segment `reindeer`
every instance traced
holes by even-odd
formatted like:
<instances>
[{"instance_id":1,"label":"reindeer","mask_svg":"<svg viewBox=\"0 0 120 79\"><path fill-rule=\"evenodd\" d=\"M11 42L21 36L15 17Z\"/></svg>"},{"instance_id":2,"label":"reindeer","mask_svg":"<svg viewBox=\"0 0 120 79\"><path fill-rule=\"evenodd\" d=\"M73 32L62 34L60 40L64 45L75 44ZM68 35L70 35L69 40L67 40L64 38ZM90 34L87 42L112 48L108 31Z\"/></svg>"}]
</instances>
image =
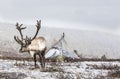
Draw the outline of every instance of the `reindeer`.
<instances>
[{"instance_id":1,"label":"reindeer","mask_svg":"<svg viewBox=\"0 0 120 79\"><path fill-rule=\"evenodd\" d=\"M29 39L26 35L26 38L23 38L22 30L27 28L25 27L21 27L24 25L22 24L16 23L16 29L19 31L21 38L20 40L18 36L14 36L15 41L19 44L20 44L21 48L19 50L20 53L27 52L31 55L32 58L33 56L35 68L37 67L36 61L37 61L36 55L37 56L38 54L41 65L41 68L45 68L45 57L46 45L46 41L44 37L36 37L41 27L41 20L39 21L37 21L37 25L36 26L37 30L33 38L30 37Z\"/></svg>"}]
</instances>

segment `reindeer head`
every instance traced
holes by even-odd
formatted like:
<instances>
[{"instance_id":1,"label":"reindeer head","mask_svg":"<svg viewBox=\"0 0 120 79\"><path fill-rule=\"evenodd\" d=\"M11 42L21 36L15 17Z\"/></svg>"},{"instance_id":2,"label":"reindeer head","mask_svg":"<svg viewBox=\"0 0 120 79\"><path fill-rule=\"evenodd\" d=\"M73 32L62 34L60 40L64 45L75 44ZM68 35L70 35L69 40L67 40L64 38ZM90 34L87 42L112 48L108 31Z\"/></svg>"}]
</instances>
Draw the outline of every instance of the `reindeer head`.
<instances>
[{"instance_id":1,"label":"reindeer head","mask_svg":"<svg viewBox=\"0 0 120 79\"><path fill-rule=\"evenodd\" d=\"M19 51L19 52L23 53L21 52L27 52L26 48L27 50L27 48L31 43L31 41L35 39L41 27L41 20L39 21L37 21L37 25L36 26L37 30L33 38L26 36L26 38L23 38L22 30L25 29L26 29L26 27L22 27L23 24L16 23L16 28L19 32L21 37L21 40L18 36L14 36L15 41L19 44L21 45L21 47Z\"/></svg>"}]
</instances>

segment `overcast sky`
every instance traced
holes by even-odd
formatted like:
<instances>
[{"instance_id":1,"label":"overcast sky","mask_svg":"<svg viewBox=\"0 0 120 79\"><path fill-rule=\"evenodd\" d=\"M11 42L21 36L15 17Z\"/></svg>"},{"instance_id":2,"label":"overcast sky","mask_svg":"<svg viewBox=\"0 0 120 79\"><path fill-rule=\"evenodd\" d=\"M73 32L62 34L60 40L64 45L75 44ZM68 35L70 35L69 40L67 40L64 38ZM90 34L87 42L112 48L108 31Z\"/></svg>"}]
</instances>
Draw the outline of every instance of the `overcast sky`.
<instances>
[{"instance_id":1,"label":"overcast sky","mask_svg":"<svg viewBox=\"0 0 120 79\"><path fill-rule=\"evenodd\" d=\"M19 22L26 24L35 24L35 23L37 19L41 19L42 21L43 26L54 27L58 27L71 28L80 29L99 30L103 30L108 31L112 33L119 33L120 23L120 0L0 0L0 21L3 22L10 22L14 23Z\"/></svg>"}]
</instances>

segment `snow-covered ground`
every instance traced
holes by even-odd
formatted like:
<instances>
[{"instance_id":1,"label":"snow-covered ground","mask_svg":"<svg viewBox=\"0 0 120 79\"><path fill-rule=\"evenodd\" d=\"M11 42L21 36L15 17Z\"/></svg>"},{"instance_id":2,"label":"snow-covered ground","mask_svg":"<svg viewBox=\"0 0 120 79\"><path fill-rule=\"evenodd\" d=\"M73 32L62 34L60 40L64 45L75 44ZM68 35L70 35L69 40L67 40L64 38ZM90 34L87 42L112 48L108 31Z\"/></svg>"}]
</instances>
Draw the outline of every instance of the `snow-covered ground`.
<instances>
[{"instance_id":1,"label":"snow-covered ground","mask_svg":"<svg viewBox=\"0 0 120 79\"><path fill-rule=\"evenodd\" d=\"M116 62L88 62L87 61L81 62L65 63L52 62L46 63L46 71L41 71L41 69L40 68L34 69L34 62L27 61L23 62L24 61L8 60L0 60L0 76L2 72L3 73L21 73L25 75L24 77L20 77L19 79L61 79L59 78L66 79L102 79L100 78L105 79L107 79L108 75L109 72L114 70L116 69L112 67L118 67L119 69L120 63L116 61ZM0 78L2 78L1 75ZM39 64L38 62L37 64ZM50 70L51 68L51 72ZM113 69L110 69L111 68ZM79 77L81 78L78 78Z\"/></svg>"}]
</instances>

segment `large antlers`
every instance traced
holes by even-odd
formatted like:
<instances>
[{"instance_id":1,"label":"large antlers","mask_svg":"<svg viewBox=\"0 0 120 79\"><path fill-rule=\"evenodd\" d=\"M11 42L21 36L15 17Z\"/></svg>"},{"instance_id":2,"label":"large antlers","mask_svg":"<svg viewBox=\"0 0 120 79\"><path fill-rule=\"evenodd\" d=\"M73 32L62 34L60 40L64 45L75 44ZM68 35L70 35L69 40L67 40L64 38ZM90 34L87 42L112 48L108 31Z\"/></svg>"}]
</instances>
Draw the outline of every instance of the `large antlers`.
<instances>
[{"instance_id":1,"label":"large antlers","mask_svg":"<svg viewBox=\"0 0 120 79\"><path fill-rule=\"evenodd\" d=\"M16 23L16 28L19 32L21 37L21 40L17 37L19 36L14 36L15 42L16 40L19 44L23 45L23 41L22 43L23 39L24 41L23 37L22 30L26 28L27 27L22 27L23 24L18 25L20 24L18 23ZM27 37L26 35L25 42L30 42L34 39L35 39L41 27L41 20L38 21L37 19L37 26L36 24L37 30L33 38L32 39Z\"/></svg>"},{"instance_id":2,"label":"large antlers","mask_svg":"<svg viewBox=\"0 0 120 79\"><path fill-rule=\"evenodd\" d=\"M41 20L38 21L37 19L37 26L36 24L37 30L35 35L31 40L35 39L41 27Z\"/></svg>"},{"instance_id":3,"label":"large antlers","mask_svg":"<svg viewBox=\"0 0 120 79\"><path fill-rule=\"evenodd\" d=\"M26 28L27 27L20 27L24 24L20 24L19 26L19 23L16 23L16 29L20 32L21 40L17 37L19 36L15 37L17 36L14 36L15 41L16 41L20 44L22 45L24 43L22 42L23 40L22 30Z\"/></svg>"}]
</instances>

